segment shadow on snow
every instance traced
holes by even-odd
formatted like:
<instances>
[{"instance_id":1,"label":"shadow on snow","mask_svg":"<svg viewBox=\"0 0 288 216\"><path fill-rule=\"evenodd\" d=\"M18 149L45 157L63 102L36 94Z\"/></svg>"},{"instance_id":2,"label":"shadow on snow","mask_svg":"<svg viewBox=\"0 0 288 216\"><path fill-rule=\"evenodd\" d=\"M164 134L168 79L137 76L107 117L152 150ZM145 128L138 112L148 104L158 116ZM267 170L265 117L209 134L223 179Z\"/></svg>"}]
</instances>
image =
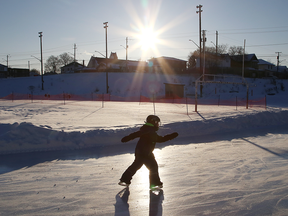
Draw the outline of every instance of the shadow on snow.
<instances>
[{"instance_id":1,"label":"shadow on snow","mask_svg":"<svg viewBox=\"0 0 288 216\"><path fill-rule=\"evenodd\" d=\"M20 153L1 155L0 160L0 174L6 173L23 168L27 167L31 167L35 165L49 161L60 160L86 160L92 158L98 159L98 158L123 154L133 154L136 145L137 139L126 144L113 145L89 148L85 149L69 150L64 150L40 152ZM159 143L155 146L161 149L173 145L184 145L205 143L209 143L219 141L230 141L234 139L241 139L252 145L253 145L276 156L281 157L284 159L288 159L288 148L286 149L269 148L261 146L261 144L254 143L245 138L251 137L264 136L269 133L274 134L288 134L287 127L279 126L280 127L255 129L237 132L233 132L220 134L215 134L199 136L183 137L180 136L173 140L166 143Z\"/></svg>"}]
</instances>

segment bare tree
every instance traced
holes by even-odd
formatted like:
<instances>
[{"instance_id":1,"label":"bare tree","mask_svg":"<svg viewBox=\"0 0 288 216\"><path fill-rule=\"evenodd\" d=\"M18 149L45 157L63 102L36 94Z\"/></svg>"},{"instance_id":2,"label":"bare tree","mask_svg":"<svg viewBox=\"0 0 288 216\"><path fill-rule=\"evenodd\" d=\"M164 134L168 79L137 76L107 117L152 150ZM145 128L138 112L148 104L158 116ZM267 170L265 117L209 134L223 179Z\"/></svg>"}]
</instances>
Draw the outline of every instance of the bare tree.
<instances>
[{"instance_id":1,"label":"bare tree","mask_svg":"<svg viewBox=\"0 0 288 216\"><path fill-rule=\"evenodd\" d=\"M48 72L52 72L56 73L60 72L60 62L59 58L53 55L52 55L46 60L45 67L45 71Z\"/></svg>"},{"instance_id":2,"label":"bare tree","mask_svg":"<svg viewBox=\"0 0 288 216\"><path fill-rule=\"evenodd\" d=\"M199 56L199 49L197 50L193 51L195 52L190 52L190 54L188 56L188 68L192 68L196 67L196 62L198 61L196 61Z\"/></svg>"},{"instance_id":3,"label":"bare tree","mask_svg":"<svg viewBox=\"0 0 288 216\"><path fill-rule=\"evenodd\" d=\"M210 67L218 65L217 64L216 48L215 46L213 47L206 46L205 49L205 53L206 65L209 65ZM198 49L193 52L190 52L189 56L188 54L188 68L192 68L196 66L197 59L199 58L199 53L200 53L199 49ZM228 45L224 44L217 46L217 55L226 53ZM203 59L203 56L202 57Z\"/></svg>"},{"instance_id":4,"label":"bare tree","mask_svg":"<svg viewBox=\"0 0 288 216\"><path fill-rule=\"evenodd\" d=\"M230 56L237 55L243 55L244 51L244 48L241 46L231 46L228 51L228 53Z\"/></svg>"},{"instance_id":5,"label":"bare tree","mask_svg":"<svg viewBox=\"0 0 288 216\"><path fill-rule=\"evenodd\" d=\"M59 55L59 58L58 56L61 65L64 66L74 61L74 58L72 57L67 53L61 53L63 54Z\"/></svg>"},{"instance_id":6,"label":"bare tree","mask_svg":"<svg viewBox=\"0 0 288 216\"><path fill-rule=\"evenodd\" d=\"M30 76L39 76L40 75L40 71L34 68L30 70Z\"/></svg>"}]
</instances>

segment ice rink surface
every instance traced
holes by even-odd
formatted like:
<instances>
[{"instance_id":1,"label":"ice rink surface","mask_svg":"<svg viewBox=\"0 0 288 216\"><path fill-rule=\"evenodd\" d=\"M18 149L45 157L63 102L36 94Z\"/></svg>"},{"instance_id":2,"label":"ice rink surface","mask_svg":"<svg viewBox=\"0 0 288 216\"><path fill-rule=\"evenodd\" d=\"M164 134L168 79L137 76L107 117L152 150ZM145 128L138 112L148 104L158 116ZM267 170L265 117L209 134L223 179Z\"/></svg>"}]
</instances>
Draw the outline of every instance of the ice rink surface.
<instances>
[{"instance_id":1,"label":"ice rink surface","mask_svg":"<svg viewBox=\"0 0 288 216\"><path fill-rule=\"evenodd\" d=\"M121 175L134 159L133 153L137 140L121 145L120 138L143 124L146 116L154 112L152 103L143 104L131 103L107 103L103 109L100 104L84 102L75 102L64 105L58 102L50 104L23 102L1 102L1 141L3 145L14 139L16 147L28 150L29 146L19 140L19 136L35 133L26 142L40 141L35 151L12 154L2 154L0 158L0 215L138 215L274 215L287 215L288 205L288 132L287 127L283 123L287 122L285 110L271 107L267 110L247 109L237 109L233 107L202 106L197 113L193 112L193 106L187 116L185 104L156 104L156 113L160 116L162 123L159 133L179 132L179 137L166 143L158 145L154 152L159 165L160 178L164 183L164 189L158 194L151 193L149 189L149 172L144 166L136 173L129 188L122 187L117 184ZM56 133L65 133L66 141L58 142L64 146L68 144L76 144L83 138L81 134L92 133L97 135L92 137L97 144L93 147L70 150L42 151L44 146L49 142L43 138L47 132ZM103 131L109 131L108 135L114 137L112 145L99 145L108 136ZM278 126L273 123L274 118L283 125ZM197 135L204 127L208 132ZM249 128L252 120L259 122ZM30 122L29 126L21 123ZM242 128L243 123L249 126ZM11 127L17 121L16 127ZM78 140L73 143L73 137ZM75 135L69 138L70 133Z\"/></svg>"}]
</instances>

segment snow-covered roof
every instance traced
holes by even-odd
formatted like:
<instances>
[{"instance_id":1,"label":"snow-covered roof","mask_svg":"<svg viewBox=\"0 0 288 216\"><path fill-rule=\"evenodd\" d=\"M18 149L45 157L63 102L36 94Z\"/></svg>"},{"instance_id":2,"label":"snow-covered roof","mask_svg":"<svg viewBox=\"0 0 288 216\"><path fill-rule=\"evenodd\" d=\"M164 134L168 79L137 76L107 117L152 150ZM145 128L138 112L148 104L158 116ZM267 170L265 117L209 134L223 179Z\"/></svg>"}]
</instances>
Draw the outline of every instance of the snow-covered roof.
<instances>
[{"instance_id":1,"label":"snow-covered roof","mask_svg":"<svg viewBox=\"0 0 288 216\"><path fill-rule=\"evenodd\" d=\"M275 65L271 63L262 59L258 59L258 65L269 65L273 66Z\"/></svg>"},{"instance_id":2,"label":"snow-covered roof","mask_svg":"<svg viewBox=\"0 0 288 216\"><path fill-rule=\"evenodd\" d=\"M248 62L253 61L258 61L258 60L255 54L245 54L244 56L244 60ZM243 55L234 55L229 57L231 57L231 59L233 59L235 61L243 61Z\"/></svg>"}]
</instances>

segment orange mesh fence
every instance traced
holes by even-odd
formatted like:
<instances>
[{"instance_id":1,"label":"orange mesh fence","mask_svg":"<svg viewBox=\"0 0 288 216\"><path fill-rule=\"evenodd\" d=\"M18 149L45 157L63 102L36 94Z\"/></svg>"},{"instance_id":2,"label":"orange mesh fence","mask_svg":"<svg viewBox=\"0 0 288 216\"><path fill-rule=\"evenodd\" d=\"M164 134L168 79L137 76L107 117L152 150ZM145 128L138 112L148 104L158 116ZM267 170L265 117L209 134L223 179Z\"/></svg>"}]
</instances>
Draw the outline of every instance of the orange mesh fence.
<instances>
[{"instance_id":1,"label":"orange mesh fence","mask_svg":"<svg viewBox=\"0 0 288 216\"><path fill-rule=\"evenodd\" d=\"M47 94L43 95L23 94L13 93L1 98L0 99L9 100L61 100L66 101L70 100L77 101L106 101L129 102L141 102L160 103L164 103L187 104L195 104L195 98L181 98L176 96L172 97L167 97L163 96L153 97L155 96L147 97L142 95L138 96L132 96L124 97L107 94L93 94L95 93L87 94L81 94L81 95L62 93L64 94L51 95ZM226 100L218 98L212 99L207 99L197 98L197 105L207 105L230 106L234 106L238 107L247 105L247 99L241 99L233 98L235 99ZM266 108L266 97L257 99L249 100L248 101L249 108L250 107Z\"/></svg>"}]
</instances>

